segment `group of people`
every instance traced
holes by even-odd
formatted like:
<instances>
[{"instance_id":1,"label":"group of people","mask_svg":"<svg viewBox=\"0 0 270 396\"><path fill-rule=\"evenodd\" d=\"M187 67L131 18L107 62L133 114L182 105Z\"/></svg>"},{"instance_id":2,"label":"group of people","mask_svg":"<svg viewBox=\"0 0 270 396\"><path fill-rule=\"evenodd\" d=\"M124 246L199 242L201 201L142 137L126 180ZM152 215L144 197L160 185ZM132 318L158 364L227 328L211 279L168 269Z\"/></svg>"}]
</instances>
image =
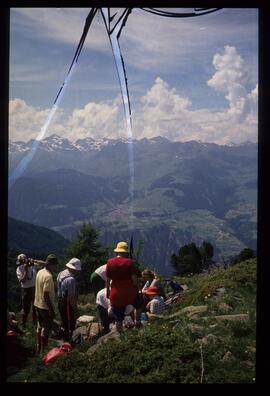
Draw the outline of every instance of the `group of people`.
<instances>
[{"instance_id":1,"label":"group of people","mask_svg":"<svg viewBox=\"0 0 270 396\"><path fill-rule=\"evenodd\" d=\"M141 327L141 316L143 312L150 316L160 313L166 306L165 301L166 297L161 283L152 271L148 269L142 272L135 266L135 261L130 258L127 242L119 242L114 250L116 256L110 259L103 265L95 270L91 276L91 283L96 302L96 307L103 330L103 334L109 333L110 329L109 324L114 321L117 332L123 331L123 322L126 315L131 315L134 321L134 326ZM54 254L49 254L45 261L30 259L21 253L17 259L17 268L16 273L22 289L22 326L25 327L32 305L33 317L33 323L37 323L37 352L43 352L48 343L48 338L53 326L53 320L55 316L55 287L53 277L53 273L57 271L58 260ZM76 281L76 276L81 270L81 261L77 258L73 258L65 265L65 269L57 275L57 286L58 308L61 318L64 331L63 336L64 341L70 341L72 333L75 328L78 311L77 305L78 295Z\"/></svg>"},{"instance_id":2,"label":"group of people","mask_svg":"<svg viewBox=\"0 0 270 396\"><path fill-rule=\"evenodd\" d=\"M96 269L91 278L92 287L96 298L96 305L102 327L105 334L109 332L109 324L114 320L117 332L121 332L123 328L123 323L126 315L130 315L134 321L134 327L141 327L141 316L143 312L148 313L148 317L154 315L166 308L165 301L166 297L161 283L151 270L145 270L141 273L136 266L134 261L129 256L128 246L126 242L119 242L114 250L116 257L109 259L106 264Z\"/></svg>"},{"instance_id":3,"label":"group of people","mask_svg":"<svg viewBox=\"0 0 270 396\"><path fill-rule=\"evenodd\" d=\"M43 353L48 343L49 336L54 324L55 312L55 287L53 277L53 273L57 271L58 259L54 254L49 254L45 261L31 259L27 258L25 254L20 254L17 258L17 269L16 271L17 277L21 284L22 294L22 327L25 328L32 305L32 313L33 323L37 325L37 332L36 337L38 353ZM70 340L70 336L75 328L77 307L77 299L78 295L75 277L81 270L81 264L80 260L76 258L72 258L66 265L66 269L60 272L57 277L57 286L58 308L61 318L64 332L62 338L66 341Z\"/></svg>"}]
</instances>

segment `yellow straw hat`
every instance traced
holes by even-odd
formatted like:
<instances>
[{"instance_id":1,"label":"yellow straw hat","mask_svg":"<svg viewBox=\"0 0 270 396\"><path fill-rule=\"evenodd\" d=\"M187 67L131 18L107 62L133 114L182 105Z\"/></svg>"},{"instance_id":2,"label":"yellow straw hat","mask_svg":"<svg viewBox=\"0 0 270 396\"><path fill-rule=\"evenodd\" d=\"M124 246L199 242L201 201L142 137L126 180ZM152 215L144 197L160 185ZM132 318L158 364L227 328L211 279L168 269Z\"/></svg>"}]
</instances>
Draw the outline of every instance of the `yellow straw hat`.
<instances>
[{"instance_id":1,"label":"yellow straw hat","mask_svg":"<svg viewBox=\"0 0 270 396\"><path fill-rule=\"evenodd\" d=\"M114 250L114 252L119 253L127 253L129 252L128 248L128 244L127 243L122 241L123 242L119 242Z\"/></svg>"}]
</instances>

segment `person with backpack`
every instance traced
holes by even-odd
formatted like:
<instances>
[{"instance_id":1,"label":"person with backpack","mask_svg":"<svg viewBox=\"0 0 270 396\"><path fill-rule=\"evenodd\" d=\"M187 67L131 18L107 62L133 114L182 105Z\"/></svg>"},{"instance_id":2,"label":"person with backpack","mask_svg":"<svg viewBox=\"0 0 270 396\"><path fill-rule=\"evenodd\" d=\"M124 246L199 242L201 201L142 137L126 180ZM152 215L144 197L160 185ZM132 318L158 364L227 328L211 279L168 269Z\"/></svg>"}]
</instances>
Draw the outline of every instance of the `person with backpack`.
<instances>
[{"instance_id":1,"label":"person with backpack","mask_svg":"<svg viewBox=\"0 0 270 396\"><path fill-rule=\"evenodd\" d=\"M57 288L58 304L58 308L61 318L64 331L63 339L67 342L70 342L75 327L78 314L77 301L78 297L76 281L75 277L81 270L81 261L77 258L72 258L66 265L66 269L60 272L57 277Z\"/></svg>"}]
</instances>

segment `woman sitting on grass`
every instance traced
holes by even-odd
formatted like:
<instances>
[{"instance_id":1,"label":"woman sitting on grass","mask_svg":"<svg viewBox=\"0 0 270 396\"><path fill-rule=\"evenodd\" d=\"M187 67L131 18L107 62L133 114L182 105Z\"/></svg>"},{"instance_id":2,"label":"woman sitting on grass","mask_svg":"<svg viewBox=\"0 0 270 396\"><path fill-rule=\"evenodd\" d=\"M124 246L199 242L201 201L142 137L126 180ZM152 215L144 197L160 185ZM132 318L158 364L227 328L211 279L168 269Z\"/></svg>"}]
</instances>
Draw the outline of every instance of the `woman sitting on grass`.
<instances>
[{"instance_id":1,"label":"woman sitting on grass","mask_svg":"<svg viewBox=\"0 0 270 396\"><path fill-rule=\"evenodd\" d=\"M150 301L147 305L146 308L147 313L148 311L148 316L151 317L151 316L155 316L155 314L158 314L163 311L166 307L163 297L158 294L158 288L154 286L150 286L152 287L149 287L145 293L146 293L147 297L149 297Z\"/></svg>"}]
</instances>

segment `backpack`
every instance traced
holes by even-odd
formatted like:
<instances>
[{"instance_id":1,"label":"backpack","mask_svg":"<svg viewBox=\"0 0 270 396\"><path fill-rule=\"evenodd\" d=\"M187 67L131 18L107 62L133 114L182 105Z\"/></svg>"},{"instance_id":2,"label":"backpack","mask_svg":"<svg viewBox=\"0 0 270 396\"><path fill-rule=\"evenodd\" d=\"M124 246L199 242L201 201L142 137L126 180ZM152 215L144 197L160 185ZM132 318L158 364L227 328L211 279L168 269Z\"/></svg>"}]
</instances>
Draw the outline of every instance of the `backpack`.
<instances>
[{"instance_id":1,"label":"backpack","mask_svg":"<svg viewBox=\"0 0 270 396\"><path fill-rule=\"evenodd\" d=\"M64 280L70 277L73 277L70 275L68 275L60 279L57 283L57 295L59 299L67 297L67 292L62 293L62 288L61 290L62 283Z\"/></svg>"},{"instance_id":2,"label":"backpack","mask_svg":"<svg viewBox=\"0 0 270 396\"><path fill-rule=\"evenodd\" d=\"M48 352L46 354L42 359L45 365L47 365L52 362L56 360L59 356L61 356L72 349L71 344L66 342L59 346L55 347Z\"/></svg>"},{"instance_id":3,"label":"backpack","mask_svg":"<svg viewBox=\"0 0 270 396\"><path fill-rule=\"evenodd\" d=\"M174 281L169 279L170 280L166 280L166 282L171 288L173 292L174 293L178 293L183 292L183 290L182 286L178 283Z\"/></svg>"},{"instance_id":4,"label":"backpack","mask_svg":"<svg viewBox=\"0 0 270 396\"><path fill-rule=\"evenodd\" d=\"M174 295L165 301L165 305L167 306L175 303L180 301L183 297L182 293L180 292L175 294Z\"/></svg>"}]
</instances>

